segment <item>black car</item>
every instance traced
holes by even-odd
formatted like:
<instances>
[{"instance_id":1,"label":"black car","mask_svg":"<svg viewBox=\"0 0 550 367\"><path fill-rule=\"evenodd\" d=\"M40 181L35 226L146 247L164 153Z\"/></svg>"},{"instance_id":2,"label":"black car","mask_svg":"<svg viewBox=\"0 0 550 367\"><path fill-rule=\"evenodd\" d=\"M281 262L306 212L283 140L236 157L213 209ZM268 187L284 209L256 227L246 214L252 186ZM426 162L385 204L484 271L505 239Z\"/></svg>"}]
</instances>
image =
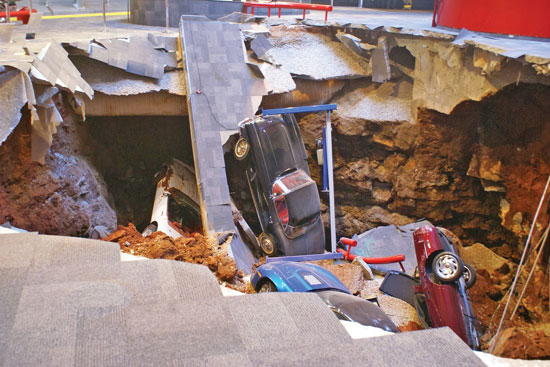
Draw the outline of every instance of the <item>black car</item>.
<instances>
[{"instance_id":1,"label":"black car","mask_svg":"<svg viewBox=\"0 0 550 367\"><path fill-rule=\"evenodd\" d=\"M262 230L258 238L261 250L267 255L272 256L278 254L291 256L307 254L322 253L325 247L324 227L321 220L319 195L315 182L310 178L306 153L295 117L291 113L280 116L270 116L258 117L254 120L245 120L240 125L240 137L234 145L234 155L239 160L246 160L246 175Z\"/></svg>"}]
</instances>

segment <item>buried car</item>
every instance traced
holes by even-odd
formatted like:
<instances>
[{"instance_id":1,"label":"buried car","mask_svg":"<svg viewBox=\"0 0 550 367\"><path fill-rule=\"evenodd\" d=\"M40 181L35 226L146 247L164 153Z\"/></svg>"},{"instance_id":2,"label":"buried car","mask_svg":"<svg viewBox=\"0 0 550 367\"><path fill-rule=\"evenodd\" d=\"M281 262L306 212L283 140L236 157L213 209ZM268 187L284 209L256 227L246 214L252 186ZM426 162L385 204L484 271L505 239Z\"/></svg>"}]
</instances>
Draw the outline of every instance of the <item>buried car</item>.
<instances>
[{"instance_id":1,"label":"buried car","mask_svg":"<svg viewBox=\"0 0 550 367\"><path fill-rule=\"evenodd\" d=\"M202 232L202 225L200 212L200 208L198 204L199 198L195 175L193 168L176 159L172 159L170 162L166 163L160 171L155 175L156 187L155 198L150 223L142 233L144 237L156 231L160 231L174 238L194 232Z\"/></svg>"},{"instance_id":2,"label":"buried car","mask_svg":"<svg viewBox=\"0 0 550 367\"><path fill-rule=\"evenodd\" d=\"M286 114L281 117L277 116L258 117L254 120L245 120L239 124L240 136L234 146L234 154L237 160L246 160L246 176L262 231L258 239L261 250L270 257L276 254L297 255L323 253L325 246L324 228L321 219L320 201L316 183L310 178L306 153L296 120L293 114Z\"/></svg>"},{"instance_id":3,"label":"buried car","mask_svg":"<svg viewBox=\"0 0 550 367\"><path fill-rule=\"evenodd\" d=\"M265 264L259 267L251 279L251 283L257 292L313 292L320 297L335 314L341 320L356 322L363 325L377 327L390 332L398 332L397 328L388 316L376 305L364 299L352 295L342 282L329 271L317 265L283 261Z\"/></svg>"},{"instance_id":4,"label":"buried car","mask_svg":"<svg viewBox=\"0 0 550 367\"><path fill-rule=\"evenodd\" d=\"M380 287L381 291L395 297L403 299L414 307L425 327L439 327L448 326L465 342L474 349L479 349L479 342L472 305L467 290L475 283L476 277L474 268L462 262L452 241L439 230L430 224L414 231L413 236L418 265L415 278L401 272L389 271Z\"/></svg>"}]
</instances>

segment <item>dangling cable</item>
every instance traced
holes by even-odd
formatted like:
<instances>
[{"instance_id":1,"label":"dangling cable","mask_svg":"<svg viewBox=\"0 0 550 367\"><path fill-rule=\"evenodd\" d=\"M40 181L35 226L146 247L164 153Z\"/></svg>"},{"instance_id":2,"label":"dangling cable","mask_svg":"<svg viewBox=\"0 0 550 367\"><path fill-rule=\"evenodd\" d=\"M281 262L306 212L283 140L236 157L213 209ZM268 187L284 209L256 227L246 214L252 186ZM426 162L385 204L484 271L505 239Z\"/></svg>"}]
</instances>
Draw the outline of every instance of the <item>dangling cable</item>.
<instances>
[{"instance_id":1,"label":"dangling cable","mask_svg":"<svg viewBox=\"0 0 550 367\"><path fill-rule=\"evenodd\" d=\"M537 209L531 226L522 256L518 265L518 268L512 284L510 290L507 301L506 300L505 308L502 315L489 352L492 353L495 347L498 337L500 331L512 296L520 273L525 256L529 247L530 242L533 231L538 218L539 213L547 193L548 187L550 183L550 175L549 176L545 188L542 195Z\"/></svg>"},{"instance_id":2,"label":"dangling cable","mask_svg":"<svg viewBox=\"0 0 550 367\"><path fill-rule=\"evenodd\" d=\"M548 235L550 227L550 221L549 223L543 235L543 236L539 242L540 246L532 268L526 281L524 285L515 307L511 315L510 320L511 321L514 317L516 312L520 305L521 300L526 290L538 262L540 255L541 255L547 240ZM535 248L536 250L536 245Z\"/></svg>"}]
</instances>

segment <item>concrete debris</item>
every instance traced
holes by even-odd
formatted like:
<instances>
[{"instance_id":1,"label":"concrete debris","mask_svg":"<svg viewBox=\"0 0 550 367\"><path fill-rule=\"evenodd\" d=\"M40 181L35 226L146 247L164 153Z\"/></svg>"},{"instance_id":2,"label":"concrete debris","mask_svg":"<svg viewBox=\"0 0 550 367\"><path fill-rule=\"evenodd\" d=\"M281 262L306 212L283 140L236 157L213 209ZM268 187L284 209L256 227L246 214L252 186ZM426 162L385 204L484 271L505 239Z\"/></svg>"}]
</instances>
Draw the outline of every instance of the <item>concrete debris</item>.
<instances>
[{"instance_id":1,"label":"concrete debris","mask_svg":"<svg viewBox=\"0 0 550 367\"><path fill-rule=\"evenodd\" d=\"M320 32L313 32L304 27L292 27L280 26L271 28L272 37L270 39L274 46L265 55L294 76L318 80L329 79L350 79L363 77L368 75L368 64L357 55L349 52L348 48L341 43Z\"/></svg>"},{"instance_id":2,"label":"concrete debris","mask_svg":"<svg viewBox=\"0 0 550 367\"><path fill-rule=\"evenodd\" d=\"M153 92L166 91L171 94L183 96L187 94L185 76L184 71L178 70L164 73L160 79L156 79L129 73L123 70L89 58L81 56L74 56L72 60L81 73L83 78L90 84L94 91L100 92L107 95L118 96L126 96Z\"/></svg>"},{"instance_id":3,"label":"concrete debris","mask_svg":"<svg viewBox=\"0 0 550 367\"><path fill-rule=\"evenodd\" d=\"M249 22L244 24L240 24L240 28L245 38L248 38L253 39L261 35L267 37L269 37L271 33L270 33L269 29L262 25L251 22ZM255 18L250 18L253 19Z\"/></svg>"},{"instance_id":4,"label":"concrete debris","mask_svg":"<svg viewBox=\"0 0 550 367\"><path fill-rule=\"evenodd\" d=\"M482 69L482 73L487 75L491 75L494 71L500 71L503 63L505 59L504 57L475 47L473 57L473 62L474 66Z\"/></svg>"},{"instance_id":5,"label":"concrete debris","mask_svg":"<svg viewBox=\"0 0 550 367\"><path fill-rule=\"evenodd\" d=\"M296 89L296 84L291 75L285 70L267 63L263 63L260 68L261 71L264 76L266 84L267 92L270 94L286 93L292 91Z\"/></svg>"},{"instance_id":6,"label":"concrete debris","mask_svg":"<svg viewBox=\"0 0 550 367\"><path fill-rule=\"evenodd\" d=\"M91 99L93 95L93 91L89 85L83 80L79 72L68 57L68 54L59 43L51 41L45 45L38 44L37 47L28 47L29 51L35 56L30 70L32 77L41 81L46 82L63 90L69 91L73 94L78 92L86 94Z\"/></svg>"},{"instance_id":7,"label":"concrete debris","mask_svg":"<svg viewBox=\"0 0 550 367\"><path fill-rule=\"evenodd\" d=\"M364 56L365 53L364 50L361 46L361 41L358 37L352 36L354 35L343 33L345 32L338 31L336 34L336 38L351 50L360 56Z\"/></svg>"},{"instance_id":8,"label":"concrete debris","mask_svg":"<svg viewBox=\"0 0 550 367\"><path fill-rule=\"evenodd\" d=\"M463 261L471 265L476 269L485 269L491 274L496 271L507 272L514 267L514 264L510 261L500 256L482 244L480 243L476 243L471 246L459 248L459 254ZM508 268L509 270L503 271L504 268Z\"/></svg>"},{"instance_id":9,"label":"concrete debris","mask_svg":"<svg viewBox=\"0 0 550 367\"><path fill-rule=\"evenodd\" d=\"M356 118L374 121L409 122L414 122L415 120L410 102L406 97L411 94L412 85L406 81L398 83L385 83L381 85L365 83L355 83L354 86L363 85L355 89L351 86L349 92L336 100L339 107L337 112L339 116L350 118Z\"/></svg>"},{"instance_id":10,"label":"concrete debris","mask_svg":"<svg viewBox=\"0 0 550 367\"><path fill-rule=\"evenodd\" d=\"M79 41L71 43L70 45L86 52L89 57L134 74L159 79L163 77L166 68L177 68L176 50L166 50L166 47L173 48L174 43L164 38L159 38L155 36L149 36L147 37L131 37L120 39L96 39L88 41Z\"/></svg>"},{"instance_id":11,"label":"concrete debris","mask_svg":"<svg viewBox=\"0 0 550 367\"><path fill-rule=\"evenodd\" d=\"M370 67L372 71L372 81L378 83L384 83L391 79L391 69L390 65L388 44L385 39L379 39L379 44L377 48L373 49L372 54L370 61Z\"/></svg>"},{"instance_id":12,"label":"concrete debris","mask_svg":"<svg viewBox=\"0 0 550 367\"><path fill-rule=\"evenodd\" d=\"M250 47L254 53L255 53L256 57L261 58L267 51L273 47L271 43L263 34L259 34L257 37L250 42Z\"/></svg>"}]
</instances>

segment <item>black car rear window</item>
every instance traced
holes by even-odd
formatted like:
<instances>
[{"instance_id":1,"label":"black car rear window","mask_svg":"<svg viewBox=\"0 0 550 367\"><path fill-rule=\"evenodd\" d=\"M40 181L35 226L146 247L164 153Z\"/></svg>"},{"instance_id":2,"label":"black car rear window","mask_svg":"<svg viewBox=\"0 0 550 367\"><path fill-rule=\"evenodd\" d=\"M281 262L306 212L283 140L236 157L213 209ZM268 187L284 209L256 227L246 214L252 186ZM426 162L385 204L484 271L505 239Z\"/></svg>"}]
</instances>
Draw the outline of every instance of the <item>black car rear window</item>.
<instances>
[{"instance_id":1,"label":"black car rear window","mask_svg":"<svg viewBox=\"0 0 550 367\"><path fill-rule=\"evenodd\" d=\"M277 175L284 171L292 168L296 168L296 163L294 158L289 140L285 127L281 124L269 124L262 129L262 143L264 144L267 155L269 155L268 160L270 175Z\"/></svg>"}]
</instances>

